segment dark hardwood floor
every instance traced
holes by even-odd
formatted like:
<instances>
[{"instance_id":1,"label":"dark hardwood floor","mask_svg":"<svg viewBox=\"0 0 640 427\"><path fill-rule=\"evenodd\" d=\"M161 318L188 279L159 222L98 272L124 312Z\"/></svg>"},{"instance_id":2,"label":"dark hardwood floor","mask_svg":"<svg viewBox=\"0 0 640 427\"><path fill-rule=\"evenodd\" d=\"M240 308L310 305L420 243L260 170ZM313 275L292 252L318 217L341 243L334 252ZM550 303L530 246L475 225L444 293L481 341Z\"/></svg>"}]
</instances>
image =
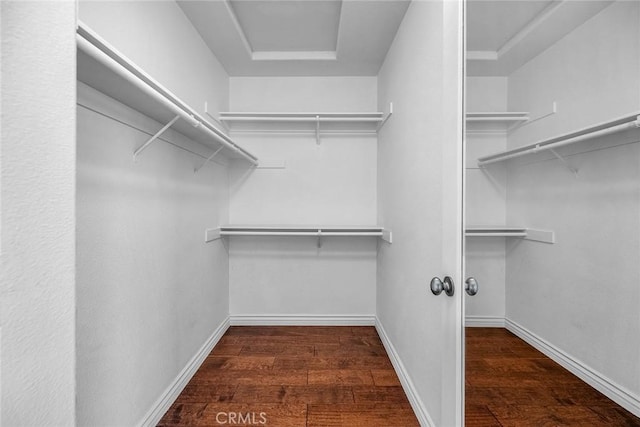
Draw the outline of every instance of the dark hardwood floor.
<instances>
[{"instance_id":1,"label":"dark hardwood floor","mask_svg":"<svg viewBox=\"0 0 640 427\"><path fill-rule=\"evenodd\" d=\"M280 427L357 426L411 427L419 425L374 327L231 327L215 348L160 422L160 426L233 426L267 425ZM608 426L640 426L640 420L505 329L497 328L466 328L466 423L468 427L503 426L576 426L585 427Z\"/></svg>"},{"instance_id":2,"label":"dark hardwood floor","mask_svg":"<svg viewBox=\"0 0 640 427\"><path fill-rule=\"evenodd\" d=\"M223 426L264 425L282 427L342 426L347 427L370 426L399 427L419 426L417 421L378 335L373 327L231 327L226 333L161 421L160 426Z\"/></svg>"},{"instance_id":3,"label":"dark hardwood floor","mask_svg":"<svg viewBox=\"0 0 640 427\"><path fill-rule=\"evenodd\" d=\"M533 427L548 426L578 426L582 427L613 426L640 426L640 420L548 358L543 354L505 329L501 328L466 328L466 425L470 427L498 426L529 426Z\"/></svg>"}]
</instances>

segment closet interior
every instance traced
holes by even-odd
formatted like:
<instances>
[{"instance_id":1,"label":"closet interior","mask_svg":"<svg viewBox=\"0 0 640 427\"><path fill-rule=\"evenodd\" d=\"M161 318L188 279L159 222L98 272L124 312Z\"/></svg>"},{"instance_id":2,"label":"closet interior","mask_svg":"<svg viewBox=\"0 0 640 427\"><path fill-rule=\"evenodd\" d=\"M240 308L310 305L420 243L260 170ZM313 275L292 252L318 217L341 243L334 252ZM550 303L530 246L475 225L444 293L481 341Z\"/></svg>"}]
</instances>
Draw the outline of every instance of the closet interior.
<instances>
[{"instance_id":1,"label":"closet interior","mask_svg":"<svg viewBox=\"0 0 640 427\"><path fill-rule=\"evenodd\" d=\"M309 1L298 11L295 1L217 1L79 2L77 35L77 328L77 422L82 425L154 425L230 325L375 325L418 420L424 425L459 425L463 326L506 327L628 410L640 414L640 321L638 314L640 271L640 129L640 3L627 1L467 1L467 64L463 68L461 3L444 1ZM454 298L429 292L430 277L450 275L457 284ZM465 273L479 282L478 294L464 297L463 260ZM274 15L295 13L294 26L279 25ZM466 76L464 115L462 99L463 72Z\"/></svg>"},{"instance_id":2,"label":"closet interior","mask_svg":"<svg viewBox=\"0 0 640 427\"><path fill-rule=\"evenodd\" d=\"M457 2L361 1L226 1L79 2L78 28L77 161L77 418L80 425L155 425L230 325L375 325L421 423L455 423L461 415L461 402L454 397L461 387L461 298L433 297L428 280L435 275L461 277L462 128L462 4ZM441 359L445 353L452 364L423 364L425 358Z\"/></svg>"},{"instance_id":3,"label":"closet interior","mask_svg":"<svg viewBox=\"0 0 640 427\"><path fill-rule=\"evenodd\" d=\"M467 12L466 129L466 274L475 277L481 288L475 297L465 296L466 327L504 327L634 414L640 414L640 322L637 309L640 298L640 230L640 151L640 3L634 2L469 1Z\"/></svg>"}]
</instances>

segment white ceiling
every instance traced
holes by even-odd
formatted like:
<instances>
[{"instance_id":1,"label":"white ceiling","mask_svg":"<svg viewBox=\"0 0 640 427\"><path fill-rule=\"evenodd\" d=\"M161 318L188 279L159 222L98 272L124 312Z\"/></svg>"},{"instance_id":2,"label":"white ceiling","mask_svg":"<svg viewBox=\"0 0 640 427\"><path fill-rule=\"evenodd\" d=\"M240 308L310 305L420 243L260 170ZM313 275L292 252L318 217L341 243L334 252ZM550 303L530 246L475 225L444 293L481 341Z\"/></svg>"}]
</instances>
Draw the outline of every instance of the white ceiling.
<instances>
[{"instance_id":1,"label":"white ceiling","mask_svg":"<svg viewBox=\"0 0 640 427\"><path fill-rule=\"evenodd\" d=\"M467 2L467 29L468 33L467 42L467 49L473 51L497 51L501 47L546 7L552 2L551 0L531 1L515 1L511 0L503 1L482 1L472 0Z\"/></svg>"},{"instance_id":2,"label":"white ceiling","mask_svg":"<svg viewBox=\"0 0 640 427\"><path fill-rule=\"evenodd\" d=\"M352 75L375 76L383 62L409 4L409 0L219 0L200 1L182 0L178 3L208 46L231 76L283 76Z\"/></svg>"},{"instance_id":3,"label":"white ceiling","mask_svg":"<svg viewBox=\"0 0 640 427\"><path fill-rule=\"evenodd\" d=\"M376 76L411 0L179 0L178 3L208 46L231 76L312 76L351 75ZM507 76L610 4L614 0L467 0L467 76Z\"/></svg>"},{"instance_id":4,"label":"white ceiling","mask_svg":"<svg viewBox=\"0 0 640 427\"><path fill-rule=\"evenodd\" d=\"M542 52L610 4L613 0L468 0L467 17L467 76L507 76L534 57Z\"/></svg>"},{"instance_id":5,"label":"white ceiling","mask_svg":"<svg viewBox=\"0 0 640 427\"><path fill-rule=\"evenodd\" d=\"M334 0L294 2L290 1L273 1L269 2L250 0L246 1L230 0L231 7L253 51L306 51L315 52L320 51L335 52L337 48L338 33L342 1Z\"/></svg>"}]
</instances>

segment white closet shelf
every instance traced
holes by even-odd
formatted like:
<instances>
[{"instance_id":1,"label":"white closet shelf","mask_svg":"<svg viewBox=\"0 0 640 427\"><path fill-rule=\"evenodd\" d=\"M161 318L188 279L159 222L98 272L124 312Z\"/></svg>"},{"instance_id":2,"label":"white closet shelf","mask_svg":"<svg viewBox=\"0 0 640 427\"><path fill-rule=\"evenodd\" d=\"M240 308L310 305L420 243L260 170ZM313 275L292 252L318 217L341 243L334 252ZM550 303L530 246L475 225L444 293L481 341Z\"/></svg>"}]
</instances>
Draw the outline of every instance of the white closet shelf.
<instances>
[{"instance_id":1,"label":"white closet shelf","mask_svg":"<svg viewBox=\"0 0 640 427\"><path fill-rule=\"evenodd\" d=\"M393 113L393 106L391 102L388 113L378 112L220 112L219 121L225 123L231 132L260 133L314 133L318 143L321 134L375 134L386 122Z\"/></svg>"},{"instance_id":2,"label":"white closet shelf","mask_svg":"<svg viewBox=\"0 0 640 427\"><path fill-rule=\"evenodd\" d=\"M555 236L553 231L536 229L524 227L504 226L468 226L465 231L465 237L492 237L519 238L547 243L555 244Z\"/></svg>"},{"instance_id":3,"label":"white closet shelf","mask_svg":"<svg viewBox=\"0 0 640 427\"><path fill-rule=\"evenodd\" d=\"M160 84L142 69L126 57L84 24L79 23L77 30L77 79L110 97L165 125L156 134L136 150L135 157L139 154L165 131L170 128L197 142L214 149L214 155L220 153L228 157L243 159L253 164L258 164L258 158L234 142L230 137L210 123L206 119Z\"/></svg>"},{"instance_id":4,"label":"white closet shelf","mask_svg":"<svg viewBox=\"0 0 640 427\"><path fill-rule=\"evenodd\" d=\"M530 118L528 112L468 112L466 115L467 130L473 132L506 132L514 126L527 122Z\"/></svg>"},{"instance_id":5,"label":"white closet shelf","mask_svg":"<svg viewBox=\"0 0 640 427\"><path fill-rule=\"evenodd\" d=\"M225 225L217 228L213 228L205 230L205 242L210 242L224 237L245 236L285 236L296 237L305 236L318 238L318 246L320 246L320 239L324 237L377 237L389 243L392 243L392 235L391 231L379 226L332 226L290 225Z\"/></svg>"},{"instance_id":6,"label":"white closet shelf","mask_svg":"<svg viewBox=\"0 0 640 427\"><path fill-rule=\"evenodd\" d=\"M478 166L482 167L492 163L504 161L514 158L537 153L548 150L561 160L562 158L554 149L567 145L627 130L640 128L640 112L635 113L605 122L556 137L544 140L514 149L505 151L482 157L478 159Z\"/></svg>"}]
</instances>

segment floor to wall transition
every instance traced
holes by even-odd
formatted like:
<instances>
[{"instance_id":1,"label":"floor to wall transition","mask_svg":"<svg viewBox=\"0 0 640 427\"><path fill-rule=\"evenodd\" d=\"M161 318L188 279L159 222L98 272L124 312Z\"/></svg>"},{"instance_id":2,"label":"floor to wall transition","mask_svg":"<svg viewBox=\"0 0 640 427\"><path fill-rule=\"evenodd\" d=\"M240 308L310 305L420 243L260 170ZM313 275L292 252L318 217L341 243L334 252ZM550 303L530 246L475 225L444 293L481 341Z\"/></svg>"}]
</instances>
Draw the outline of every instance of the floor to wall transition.
<instances>
[{"instance_id":1,"label":"floor to wall transition","mask_svg":"<svg viewBox=\"0 0 640 427\"><path fill-rule=\"evenodd\" d=\"M232 326L222 338L160 422L160 426L272 425L281 427L298 426L400 426L407 427L419 425L380 339L374 327L303 327L299 326L269 327Z\"/></svg>"},{"instance_id":2,"label":"floor to wall transition","mask_svg":"<svg viewBox=\"0 0 640 427\"><path fill-rule=\"evenodd\" d=\"M470 427L487 426L497 427L506 426L610 426L640 426L640 418L636 417L594 389L534 348L504 328L466 328L466 425Z\"/></svg>"}]
</instances>

